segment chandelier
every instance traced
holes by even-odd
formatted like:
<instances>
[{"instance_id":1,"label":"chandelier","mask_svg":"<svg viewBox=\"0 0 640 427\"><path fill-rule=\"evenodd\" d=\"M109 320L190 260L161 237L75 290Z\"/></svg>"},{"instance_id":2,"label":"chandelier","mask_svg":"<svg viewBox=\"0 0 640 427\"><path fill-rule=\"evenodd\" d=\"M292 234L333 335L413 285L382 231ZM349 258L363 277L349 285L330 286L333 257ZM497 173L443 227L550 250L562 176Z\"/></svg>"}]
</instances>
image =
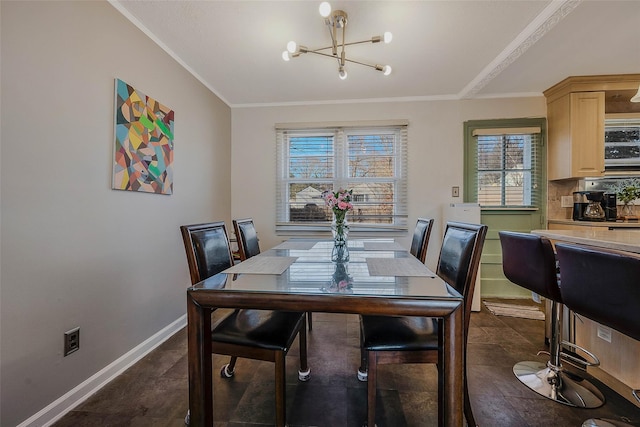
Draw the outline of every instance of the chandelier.
<instances>
[{"instance_id":1,"label":"chandelier","mask_svg":"<svg viewBox=\"0 0 640 427\"><path fill-rule=\"evenodd\" d=\"M287 45L287 49L282 54L283 60L287 61L306 53L311 53L331 58L337 60L338 66L338 74L341 80L347 79L347 72L344 65L348 62L358 64L369 67L381 72L386 76L390 74L392 70L389 65L370 64L350 59L346 57L345 47L351 45L367 43L378 43L382 41L389 43L392 39L392 34L386 31L383 36L373 36L372 38L360 41L350 42L345 42L348 17L347 13L341 10L332 11L329 2L324 2L320 4L319 11L329 31L332 43L331 46L314 49L310 49L291 40Z\"/></svg>"}]
</instances>

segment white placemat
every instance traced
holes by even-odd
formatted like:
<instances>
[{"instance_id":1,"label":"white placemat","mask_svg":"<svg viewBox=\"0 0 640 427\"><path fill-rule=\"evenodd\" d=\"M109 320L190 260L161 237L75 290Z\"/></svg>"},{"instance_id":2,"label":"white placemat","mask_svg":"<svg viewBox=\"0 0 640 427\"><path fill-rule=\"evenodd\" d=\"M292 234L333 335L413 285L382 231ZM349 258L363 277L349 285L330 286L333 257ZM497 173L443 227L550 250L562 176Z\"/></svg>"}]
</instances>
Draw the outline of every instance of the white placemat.
<instances>
[{"instance_id":1,"label":"white placemat","mask_svg":"<svg viewBox=\"0 0 640 427\"><path fill-rule=\"evenodd\" d=\"M259 255L252 257L223 271L223 273L248 274L282 274L298 257L276 257Z\"/></svg>"},{"instance_id":2,"label":"white placemat","mask_svg":"<svg viewBox=\"0 0 640 427\"><path fill-rule=\"evenodd\" d=\"M422 263L414 257L413 256L405 258L366 258L369 274L372 276L414 276L435 277L435 274Z\"/></svg>"},{"instance_id":3,"label":"white placemat","mask_svg":"<svg viewBox=\"0 0 640 427\"><path fill-rule=\"evenodd\" d=\"M406 251L406 248L405 248L397 242L380 242L372 241L370 242L364 242L364 249L370 251Z\"/></svg>"},{"instance_id":4,"label":"white placemat","mask_svg":"<svg viewBox=\"0 0 640 427\"><path fill-rule=\"evenodd\" d=\"M313 248L315 241L284 241L271 249L279 249L300 250L309 250Z\"/></svg>"}]
</instances>

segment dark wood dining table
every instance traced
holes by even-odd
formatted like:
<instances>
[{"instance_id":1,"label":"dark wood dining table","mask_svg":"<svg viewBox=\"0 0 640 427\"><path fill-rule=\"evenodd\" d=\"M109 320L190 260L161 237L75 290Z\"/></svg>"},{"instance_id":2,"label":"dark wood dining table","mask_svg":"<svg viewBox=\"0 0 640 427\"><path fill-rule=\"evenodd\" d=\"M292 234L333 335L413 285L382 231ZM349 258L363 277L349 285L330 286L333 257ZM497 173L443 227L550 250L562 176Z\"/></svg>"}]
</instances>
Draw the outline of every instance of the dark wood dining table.
<instances>
[{"instance_id":1,"label":"dark wood dining table","mask_svg":"<svg viewBox=\"0 0 640 427\"><path fill-rule=\"evenodd\" d=\"M427 316L442 319L443 349L440 356L438 425L462 427L463 423L463 378L464 372L463 297L392 239L352 239L348 241L349 263L331 260L333 244L332 240L311 240L298 239L287 241L187 289L188 343L189 417L191 426L212 426L214 390L212 386L211 315L216 308L242 308L377 315Z\"/></svg>"}]
</instances>

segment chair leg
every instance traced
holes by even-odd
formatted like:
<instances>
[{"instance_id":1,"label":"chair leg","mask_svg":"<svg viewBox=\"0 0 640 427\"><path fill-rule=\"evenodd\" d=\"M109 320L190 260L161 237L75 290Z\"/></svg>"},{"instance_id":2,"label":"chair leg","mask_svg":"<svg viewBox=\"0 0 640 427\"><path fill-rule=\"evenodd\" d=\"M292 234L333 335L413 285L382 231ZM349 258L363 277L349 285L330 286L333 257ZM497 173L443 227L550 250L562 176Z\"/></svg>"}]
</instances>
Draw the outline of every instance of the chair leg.
<instances>
[{"instance_id":1,"label":"chair leg","mask_svg":"<svg viewBox=\"0 0 640 427\"><path fill-rule=\"evenodd\" d=\"M464 413L467 424L468 427L477 427L477 424L473 415L468 388L467 376L465 371L464 384Z\"/></svg>"},{"instance_id":2,"label":"chair leg","mask_svg":"<svg viewBox=\"0 0 640 427\"><path fill-rule=\"evenodd\" d=\"M377 354L374 350L368 353L368 370L367 399L367 427L375 427L376 398L377 374Z\"/></svg>"},{"instance_id":3,"label":"chair leg","mask_svg":"<svg viewBox=\"0 0 640 427\"><path fill-rule=\"evenodd\" d=\"M276 351L275 364L275 393L276 415L276 427L284 427L286 422L286 382L285 359L285 353L282 351Z\"/></svg>"},{"instance_id":4,"label":"chair leg","mask_svg":"<svg viewBox=\"0 0 640 427\"><path fill-rule=\"evenodd\" d=\"M359 381L363 382L367 381L368 373L368 351L364 349L362 341L360 346L361 358L361 363L357 373L357 377ZM361 335L362 337L362 332Z\"/></svg>"},{"instance_id":5,"label":"chair leg","mask_svg":"<svg viewBox=\"0 0 640 427\"><path fill-rule=\"evenodd\" d=\"M232 356L229 363L223 366L220 372L221 377L224 378L230 378L234 376L234 371L237 358L236 356Z\"/></svg>"},{"instance_id":6,"label":"chair leg","mask_svg":"<svg viewBox=\"0 0 640 427\"><path fill-rule=\"evenodd\" d=\"M307 312L307 316L308 330L311 331L312 329L312 312Z\"/></svg>"},{"instance_id":7,"label":"chair leg","mask_svg":"<svg viewBox=\"0 0 640 427\"><path fill-rule=\"evenodd\" d=\"M300 367L298 373L298 377L299 381L308 381L310 378L310 370L308 366L307 353L307 339L306 326L303 318L303 323L300 329L299 334L299 341L300 363Z\"/></svg>"}]
</instances>

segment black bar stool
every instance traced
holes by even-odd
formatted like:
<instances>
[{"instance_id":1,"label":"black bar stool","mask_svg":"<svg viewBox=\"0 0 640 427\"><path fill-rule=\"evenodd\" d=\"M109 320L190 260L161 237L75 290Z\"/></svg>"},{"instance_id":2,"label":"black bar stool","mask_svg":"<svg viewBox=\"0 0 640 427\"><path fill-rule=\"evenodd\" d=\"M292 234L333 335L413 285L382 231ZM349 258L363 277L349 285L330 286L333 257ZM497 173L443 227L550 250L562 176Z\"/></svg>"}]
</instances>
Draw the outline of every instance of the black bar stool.
<instances>
[{"instance_id":1,"label":"black bar stool","mask_svg":"<svg viewBox=\"0 0 640 427\"><path fill-rule=\"evenodd\" d=\"M573 344L561 341L562 298L557 277L556 262L553 246L548 239L527 233L500 231L499 235L502 247L503 269L505 275L510 281L552 301L551 326L549 349L550 360L545 363L534 361L522 361L513 366L513 371L519 381L532 390L541 395L557 402L574 407L593 408L601 406L604 402L604 396L593 384L578 375L565 371L561 362L561 355L573 359L572 355L566 356L561 350L561 345L577 347ZM584 349L580 349L596 361L587 365L594 365L598 363L596 358Z\"/></svg>"},{"instance_id":2,"label":"black bar stool","mask_svg":"<svg viewBox=\"0 0 640 427\"><path fill-rule=\"evenodd\" d=\"M610 250L559 243L556 246L562 277L561 293L565 305L572 310L592 320L609 327L636 340L640 340L640 287L637 282L640 275L640 255ZM610 427L631 426L621 421L608 419L589 419L583 423L583 427L605 426ZM640 390L632 390L633 397L640 402Z\"/></svg>"}]
</instances>

